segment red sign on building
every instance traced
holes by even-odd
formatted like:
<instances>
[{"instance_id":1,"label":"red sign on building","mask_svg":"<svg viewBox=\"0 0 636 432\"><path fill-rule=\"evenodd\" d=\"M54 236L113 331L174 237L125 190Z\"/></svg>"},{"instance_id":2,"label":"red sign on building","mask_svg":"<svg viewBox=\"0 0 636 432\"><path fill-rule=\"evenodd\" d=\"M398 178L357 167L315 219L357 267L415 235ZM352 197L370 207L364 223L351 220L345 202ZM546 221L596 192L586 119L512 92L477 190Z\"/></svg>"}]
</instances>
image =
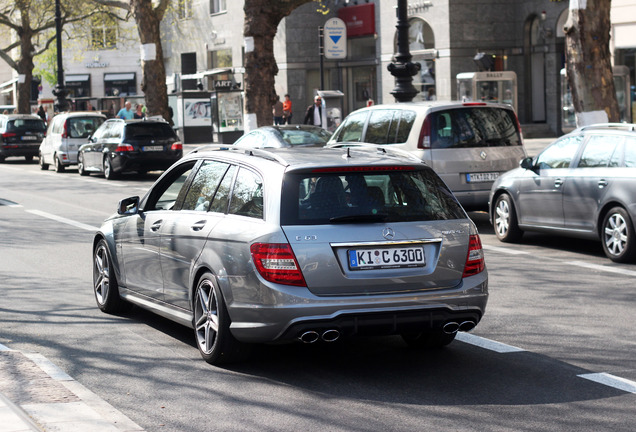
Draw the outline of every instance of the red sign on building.
<instances>
[{"instance_id":1,"label":"red sign on building","mask_svg":"<svg viewBox=\"0 0 636 432\"><path fill-rule=\"evenodd\" d=\"M344 7L338 10L338 17L345 22L347 29L347 36L350 37L374 35L375 33L375 3L368 3L366 4L355 5Z\"/></svg>"}]
</instances>

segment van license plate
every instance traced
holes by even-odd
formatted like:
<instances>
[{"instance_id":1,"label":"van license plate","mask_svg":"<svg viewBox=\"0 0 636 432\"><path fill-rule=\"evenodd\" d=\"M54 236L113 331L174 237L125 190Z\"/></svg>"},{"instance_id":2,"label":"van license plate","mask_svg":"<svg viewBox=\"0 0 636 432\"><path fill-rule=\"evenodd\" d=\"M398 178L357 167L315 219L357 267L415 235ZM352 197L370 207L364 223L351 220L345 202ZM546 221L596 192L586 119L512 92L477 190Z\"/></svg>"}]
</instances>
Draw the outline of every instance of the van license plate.
<instances>
[{"instance_id":1,"label":"van license plate","mask_svg":"<svg viewBox=\"0 0 636 432\"><path fill-rule=\"evenodd\" d=\"M488 172L484 173L466 173L466 182L471 183L488 182L495 181L499 176L499 172Z\"/></svg>"},{"instance_id":2,"label":"van license plate","mask_svg":"<svg viewBox=\"0 0 636 432\"><path fill-rule=\"evenodd\" d=\"M348 250L349 269L354 270L391 268L410 267L421 267L426 265L426 260L423 246L416 247L392 248L364 249L356 249Z\"/></svg>"},{"instance_id":3,"label":"van license plate","mask_svg":"<svg viewBox=\"0 0 636 432\"><path fill-rule=\"evenodd\" d=\"M142 149L147 152L148 151L163 151L165 147L161 146L144 146Z\"/></svg>"}]
</instances>

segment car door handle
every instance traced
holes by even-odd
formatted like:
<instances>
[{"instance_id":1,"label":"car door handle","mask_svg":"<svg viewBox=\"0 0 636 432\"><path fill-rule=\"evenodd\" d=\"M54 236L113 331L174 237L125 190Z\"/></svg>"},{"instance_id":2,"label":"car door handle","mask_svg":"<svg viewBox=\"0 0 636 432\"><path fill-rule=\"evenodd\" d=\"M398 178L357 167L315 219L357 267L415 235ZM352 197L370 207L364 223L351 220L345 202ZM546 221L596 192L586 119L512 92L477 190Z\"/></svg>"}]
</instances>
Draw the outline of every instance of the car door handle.
<instances>
[{"instance_id":1,"label":"car door handle","mask_svg":"<svg viewBox=\"0 0 636 432\"><path fill-rule=\"evenodd\" d=\"M159 220L155 222L150 226L151 231L155 232L159 230L163 222L162 220Z\"/></svg>"},{"instance_id":2,"label":"car door handle","mask_svg":"<svg viewBox=\"0 0 636 432\"><path fill-rule=\"evenodd\" d=\"M559 178L560 179L555 179L554 184L555 187L558 188L562 186L563 182L563 180Z\"/></svg>"},{"instance_id":3,"label":"car door handle","mask_svg":"<svg viewBox=\"0 0 636 432\"><path fill-rule=\"evenodd\" d=\"M202 220L202 221L197 222L191 226L191 229L194 231L198 231L202 230L205 225L207 221L206 220Z\"/></svg>"},{"instance_id":4,"label":"car door handle","mask_svg":"<svg viewBox=\"0 0 636 432\"><path fill-rule=\"evenodd\" d=\"M600 190L608 185L608 181L604 179L602 179L598 181L598 186Z\"/></svg>"}]
</instances>

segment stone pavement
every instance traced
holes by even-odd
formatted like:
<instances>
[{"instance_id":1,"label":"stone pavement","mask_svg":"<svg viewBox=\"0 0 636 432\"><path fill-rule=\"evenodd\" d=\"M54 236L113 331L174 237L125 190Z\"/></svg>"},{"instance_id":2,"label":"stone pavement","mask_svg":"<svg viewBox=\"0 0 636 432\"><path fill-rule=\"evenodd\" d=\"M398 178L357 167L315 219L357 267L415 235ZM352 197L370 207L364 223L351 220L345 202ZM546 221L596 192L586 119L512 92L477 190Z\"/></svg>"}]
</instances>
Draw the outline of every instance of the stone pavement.
<instances>
[{"instance_id":1,"label":"stone pavement","mask_svg":"<svg viewBox=\"0 0 636 432\"><path fill-rule=\"evenodd\" d=\"M104 432L143 431L143 429L105 401L69 376L40 354L30 354L12 350L0 343L0 432L45 431L68 432Z\"/></svg>"}]
</instances>

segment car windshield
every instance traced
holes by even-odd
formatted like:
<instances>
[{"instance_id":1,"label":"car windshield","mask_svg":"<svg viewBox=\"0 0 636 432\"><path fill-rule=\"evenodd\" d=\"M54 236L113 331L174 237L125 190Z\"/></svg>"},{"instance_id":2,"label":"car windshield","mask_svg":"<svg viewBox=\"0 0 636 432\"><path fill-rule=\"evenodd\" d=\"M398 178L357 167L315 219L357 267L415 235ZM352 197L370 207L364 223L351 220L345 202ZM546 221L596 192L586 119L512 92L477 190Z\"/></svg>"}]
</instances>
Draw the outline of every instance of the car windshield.
<instances>
[{"instance_id":1,"label":"car windshield","mask_svg":"<svg viewBox=\"0 0 636 432\"><path fill-rule=\"evenodd\" d=\"M288 225L381 222L426 221L464 218L465 214L449 190L432 171L400 166L401 167L371 167L367 170L363 167L339 172L329 169L324 172L318 170L307 173L289 174L289 180L285 182L282 204L282 223Z\"/></svg>"},{"instance_id":2,"label":"car windshield","mask_svg":"<svg viewBox=\"0 0 636 432\"><path fill-rule=\"evenodd\" d=\"M159 138L171 138L175 137L175 134L171 127L166 123L147 123L141 122L139 123L132 123L127 125L125 134L127 139L136 139Z\"/></svg>"},{"instance_id":3,"label":"car windshield","mask_svg":"<svg viewBox=\"0 0 636 432\"><path fill-rule=\"evenodd\" d=\"M29 131L44 132L46 129L46 125L42 120L34 119L16 119L14 120L10 120L7 125L7 132L22 132Z\"/></svg>"},{"instance_id":4,"label":"car windshield","mask_svg":"<svg viewBox=\"0 0 636 432\"><path fill-rule=\"evenodd\" d=\"M511 110L489 107L472 107L474 108L457 109L438 111L428 115L426 122L430 122L431 132L431 148L460 148L483 147L514 146L521 146L521 141L516 120Z\"/></svg>"},{"instance_id":5,"label":"car windshield","mask_svg":"<svg viewBox=\"0 0 636 432\"><path fill-rule=\"evenodd\" d=\"M323 129L317 129L313 130L294 129L286 130L279 130L283 140L291 146L300 145L307 145L314 144L324 146L330 138L331 134Z\"/></svg>"}]
</instances>

